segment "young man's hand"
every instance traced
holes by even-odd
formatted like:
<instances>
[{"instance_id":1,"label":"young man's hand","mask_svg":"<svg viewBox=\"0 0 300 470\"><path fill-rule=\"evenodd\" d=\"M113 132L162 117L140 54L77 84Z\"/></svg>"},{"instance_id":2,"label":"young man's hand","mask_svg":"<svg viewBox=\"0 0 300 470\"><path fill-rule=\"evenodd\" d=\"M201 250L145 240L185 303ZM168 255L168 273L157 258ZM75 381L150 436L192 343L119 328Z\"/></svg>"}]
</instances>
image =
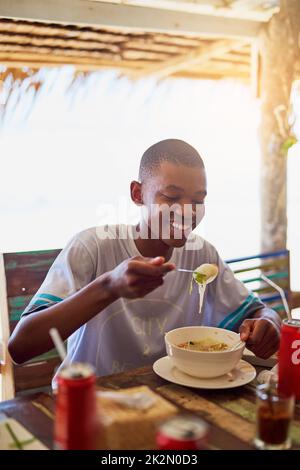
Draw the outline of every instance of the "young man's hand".
<instances>
[{"instance_id":1,"label":"young man's hand","mask_svg":"<svg viewBox=\"0 0 300 470\"><path fill-rule=\"evenodd\" d=\"M246 341L246 347L250 350L257 356L266 359L273 355L277 351L279 347L280 335L280 330L277 324L269 319L265 318L255 318L253 319L246 319L242 324L239 331L240 331L241 340Z\"/></svg>"},{"instance_id":2,"label":"young man's hand","mask_svg":"<svg viewBox=\"0 0 300 470\"><path fill-rule=\"evenodd\" d=\"M175 265L171 263L165 263L165 259L162 257L151 258L135 257L124 261L114 269L108 273L108 288L112 296L116 298L139 298L143 297L155 289L163 284L163 276L174 269L175 269Z\"/></svg>"}]
</instances>

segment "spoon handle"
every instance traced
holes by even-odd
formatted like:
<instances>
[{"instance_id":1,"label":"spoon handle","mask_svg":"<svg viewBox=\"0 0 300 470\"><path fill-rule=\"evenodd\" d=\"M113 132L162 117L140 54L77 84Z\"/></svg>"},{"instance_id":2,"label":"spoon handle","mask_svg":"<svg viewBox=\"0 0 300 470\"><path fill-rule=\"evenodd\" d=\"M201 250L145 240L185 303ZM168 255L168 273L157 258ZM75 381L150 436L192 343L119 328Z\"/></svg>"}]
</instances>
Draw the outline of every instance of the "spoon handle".
<instances>
[{"instance_id":1,"label":"spoon handle","mask_svg":"<svg viewBox=\"0 0 300 470\"><path fill-rule=\"evenodd\" d=\"M231 349L231 351L233 351L237 349L243 344L245 344L245 342L241 340L239 340L238 343L235 344Z\"/></svg>"},{"instance_id":2,"label":"spoon handle","mask_svg":"<svg viewBox=\"0 0 300 470\"><path fill-rule=\"evenodd\" d=\"M195 272L193 270L183 269L181 268L177 268L177 271L182 272L186 272L191 273Z\"/></svg>"}]
</instances>

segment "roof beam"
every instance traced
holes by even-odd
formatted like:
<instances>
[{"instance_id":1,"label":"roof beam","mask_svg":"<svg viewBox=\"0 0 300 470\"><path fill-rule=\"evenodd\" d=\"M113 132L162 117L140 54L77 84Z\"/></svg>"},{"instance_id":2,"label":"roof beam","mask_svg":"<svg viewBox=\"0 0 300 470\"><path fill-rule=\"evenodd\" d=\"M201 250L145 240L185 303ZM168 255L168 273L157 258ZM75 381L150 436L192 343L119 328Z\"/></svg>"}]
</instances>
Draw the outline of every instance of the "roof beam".
<instances>
[{"instance_id":1,"label":"roof beam","mask_svg":"<svg viewBox=\"0 0 300 470\"><path fill-rule=\"evenodd\" d=\"M166 61L161 62L138 72L133 72L134 79L144 75L162 78L171 75L179 71L190 67L194 65L202 65L208 62L212 58L221 56L225 53L235 49L235 48L241 47L241 43L235 44L227 40L219 40L210 45L205 45L194 49L189 53L180 55Z\"/></svg>"},{"instance_id":2,"label":"roof beam","mask_svg":"<svg viewBox=\"0 0 300 470\"><path fill-rule=\"evenodd\" d=\"M260 86L261 72L261 60L258 41L253 41L251 48L251 87L252 93L254 98L260 98L261 94Z\"/></svg>"},{"instance_id":3,"label":"roof beam","mask_svg":"<svg viewBox=\"0 0 300 470\"><path fill-rule=\"evenodd\" d=\"M226 17L247 18L245 19L268 22L274 13L278 11L280 0L268 0L269 6L266 5L266 0L211 0L126 0L101 0L93 0L96 1L111 3L126 3L132 5L147 6L164 9L213 15Z\"/></svg>"},{"instance_id":4,"label":"roof beam","mask_svg":"<svg viewBox=\"0 0 300 470\"><path fill-rule=\"evenodd\" d=\"M0 0L0 17L18 19L23 19L56 23L84 25L119 28L131 31L149 31L176 34L206 35L214 37L245 38L251 39L257 36L261 26L261 22L242 19L229 18L155 8L121 4L114 4L97 2L85 0Z\"/></svg>"}]
</instances>

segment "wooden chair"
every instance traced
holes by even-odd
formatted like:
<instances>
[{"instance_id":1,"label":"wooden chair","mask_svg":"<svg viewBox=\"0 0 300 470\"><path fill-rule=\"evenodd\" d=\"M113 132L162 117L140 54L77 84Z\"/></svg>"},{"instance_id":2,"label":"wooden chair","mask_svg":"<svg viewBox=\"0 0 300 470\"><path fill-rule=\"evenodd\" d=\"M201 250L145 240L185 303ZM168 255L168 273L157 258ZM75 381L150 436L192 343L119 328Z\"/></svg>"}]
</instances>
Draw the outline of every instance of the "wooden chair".
<instances>
[{"instance_id":1,"label":"wooden chair","mask_svg":"<svg viewBox=\"0 0 300 470\"><path fill-rule=\"evenodd\" d=\"M288 249L280 251L267 253L241 258L231 259L227 261L237 278L244 282L251 291L259 295L260 299L269 307L278 312L283 318L286 317L285 311L281 297L278 291L277 291L259 277L263 274L279 286L284 289L285 295L291 309L292 307L292 295L290 287L290 257Z\"/></svg>"},{"instance_id":2,"label":"wooden chair","mask_svg":"<svg viewBox=\"0 0 300 470\"><path fill-rule=\"evenodd\" d=\"M7 345L8 339L20 318L21 314L42 283L50 267L61 250L48 250L46 251L24 252L0 254L0 315L4 345ZM13 364L7 352L4 364L1 364L2 386L2 399L9 399L14 397L16 393L29 389L43 387L50 384L55 370L59 362L56 352L52 350L21 365Z\"/></svg>"}]
</instances>

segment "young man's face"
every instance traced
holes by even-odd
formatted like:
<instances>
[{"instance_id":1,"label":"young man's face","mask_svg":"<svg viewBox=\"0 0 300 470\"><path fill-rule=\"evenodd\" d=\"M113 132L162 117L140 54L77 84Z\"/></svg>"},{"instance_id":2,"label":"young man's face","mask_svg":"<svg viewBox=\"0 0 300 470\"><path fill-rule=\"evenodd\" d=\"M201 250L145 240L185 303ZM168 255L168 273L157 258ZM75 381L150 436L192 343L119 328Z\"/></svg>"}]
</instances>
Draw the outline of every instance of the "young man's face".
<instances>
[{"instance_id":1,"label":"young man's face","mask_svg":"<svg viewBox=\"0 0 300 470\"><path fill-rule=\"evenodd\" d=\"M142 184L141 191L142 204L146 210L146 215L151 232L152 238L158 238L171 247L179 247L184 245L190 232L195 229L201 220L204 214L204 200L207 192L206 183L206 176L204 168L198 167L189 167L182 165L178 165L168 162L163 162L157 171Z\"/></svg>"}]
</instances>

